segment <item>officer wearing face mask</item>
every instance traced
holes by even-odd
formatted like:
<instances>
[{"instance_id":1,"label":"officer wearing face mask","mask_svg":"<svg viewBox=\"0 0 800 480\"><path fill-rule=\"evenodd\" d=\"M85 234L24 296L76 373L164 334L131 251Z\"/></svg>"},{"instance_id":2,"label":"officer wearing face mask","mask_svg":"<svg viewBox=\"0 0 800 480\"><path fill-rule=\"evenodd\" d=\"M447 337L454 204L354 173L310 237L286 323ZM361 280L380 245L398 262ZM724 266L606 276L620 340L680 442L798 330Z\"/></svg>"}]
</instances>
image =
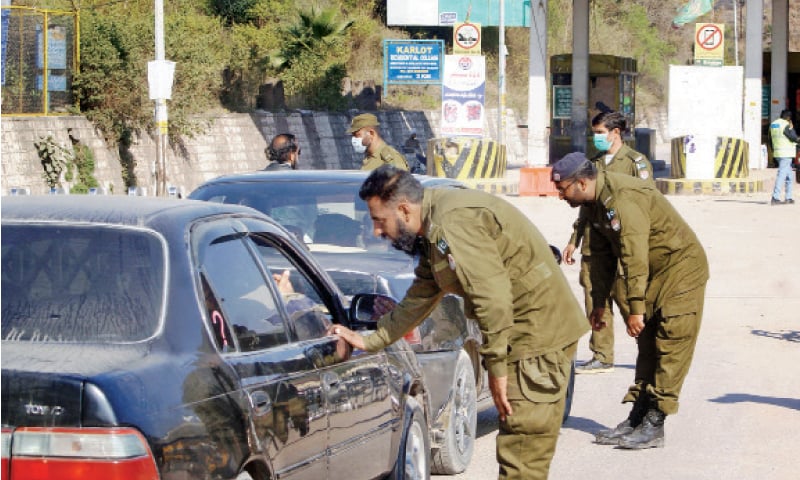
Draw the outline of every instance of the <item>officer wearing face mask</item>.
<instances>
[{"instance_id":1,"label":"officer wearing face mask","mask_svg":"<svg viewBox=\"0 0 800 480\"><path fill-rule=\"evenodd\" d=\"M372 114L366 113L355 116L352 120L351 125L347 132L352 135L352 144L356 152L365 154L361 170L374 170L380 166L388 164L400 169L408 171L409 167L407 162L405 156L400 153L389 145L381 138L379 133L376 128L379 124L376 116Z\"/></svg>"},{"instance_id":2,"label":"officer wearing face mask","mask_svg":"<svg viewBox=\"0 0 800 480\"><path fill-rule=\"evenodd\" d=\"M622 134L626 129L626 119L621 113L606 109L592 119L593 143L599 154L591 159L598 171L609 171L636 177L655 187L652 166L645 155L632 149L623 143ZM589 346L592 353L592 358L577 365L575 373L603 373L612 371L614 367L614 344L613 313L611 299L607 299L602 322L603 326L592 331ZM588 265L590 260L589 227L587 219L591 207L581 207L578 218L573 225L573 232L568 245L564 250L564 261L569 265L574 264L573 252L581 244L581 272L579 278L584 290L587 315L592 311L593 306L591 297ZM623 318L627 318L629 310L627 305L624 278L619 277L614 285L612 296Z\"/></svg>"}]
</instances>

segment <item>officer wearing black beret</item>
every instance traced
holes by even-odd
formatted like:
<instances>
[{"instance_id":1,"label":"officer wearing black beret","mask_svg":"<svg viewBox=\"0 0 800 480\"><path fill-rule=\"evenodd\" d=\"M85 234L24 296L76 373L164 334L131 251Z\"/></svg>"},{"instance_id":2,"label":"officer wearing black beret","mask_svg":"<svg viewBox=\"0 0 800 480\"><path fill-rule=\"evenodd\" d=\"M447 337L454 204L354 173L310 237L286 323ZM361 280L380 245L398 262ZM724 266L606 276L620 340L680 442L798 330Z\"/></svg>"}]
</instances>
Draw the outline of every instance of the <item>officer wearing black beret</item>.
<instances>
[{"instance_id":1,"label":"officer wearing black beret","mask_svg":"<svg viewBox=\"0 0 800 480\"><path fill-rule=\"evenodd\" d=\"M627 333L637 339L638 351L634 383L623 399L623 403L633 402L633 407L628 417L613 429L597 432L595 442L633 449L660 447L664 445L664 422L666 415L677 413L679 394L692 359L702 317L705 287L710 274L706 254L696 235L672 205L653 185L628 175L599 171L580 151L566 156L553 166L552 178L561 197L573 207L588 205L592 207L589 219L592 237L588 287L594 306L589 319L594 329L602 328L605 301L609 296L620 263L623 272L630 312L626 319Z\"/></svg>"}]
</instances>

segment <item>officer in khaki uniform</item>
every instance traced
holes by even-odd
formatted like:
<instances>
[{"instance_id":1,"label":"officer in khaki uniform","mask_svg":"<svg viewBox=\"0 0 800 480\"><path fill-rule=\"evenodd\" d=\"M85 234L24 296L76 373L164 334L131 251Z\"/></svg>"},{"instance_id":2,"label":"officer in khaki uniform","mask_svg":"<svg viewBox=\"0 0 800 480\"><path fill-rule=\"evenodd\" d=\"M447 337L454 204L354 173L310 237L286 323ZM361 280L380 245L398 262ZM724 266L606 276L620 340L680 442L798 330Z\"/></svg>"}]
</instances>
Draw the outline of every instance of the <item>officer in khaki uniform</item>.
<instances>
[{"instance_id":1,"label":"officer in khaki uniform","mask_svg":"<svg viewBox=\"0 0 800 480\"><path fill-rule=\"evenodd\" d=\"M626 320L628 334L636 338L639 350L636 363L635 381L622 402L633 402L633 407L627 419L613 429L596 433L596 442L634 449L664 446L664 416L677 413L680 390L691 363L703 312L705 286L709 277L708 263L704 250L695 234L667 199L652 185L627 175L600 171L581 153L577 152L566 156L553 166L552 178L564 199L572 206L593 205L589 221L592 233L588 288L595 306L590 315L590 323L595 327L602 322L604 301L608 296L616 277L618 265L622 267L630 312Z\"/></svg>"},{"instance_id":2,"label":"officer in khaki uniform","mask_svg":"<svg viewBox=\"0 0 800 480\"><path fill-rule=\"evenodd\" d=\"M545 239L525 215L502 199L477 190L424 189L411 174L385 165L374 171L361 186L360 196L368 203L376 235L391 239L395 247L420 256L413 283L398 306L379 320L377 332L365 337L339 326L332 327L332 332L340 335L355 347L375 351L395 342L421 322L445 294L457 294L463 297L467 316L476 319L484 339L481 350L494 402L500 415L500 430L497 440L497 458L500 465L499 478L546 479L554 452L565 405L565 396L577 340L589 329L584 315Z\"/></svg>"},{"instance_id":3,"label":"officer in khaki uniform","mask_svg":"<svg viewBox=\"0 0 800 480\"><path fill-rule=\"evenodd\" d=\"M652 167L646 156L630 148L623 142L622 134L626 129L627 120L620 112L608 111L596 115L592 120L593 139L595 146L600 153L592 159L597 169L622 173L639 178L655 186ZM614 284L611 297L606 300L602 328L592 330L589 347L593 354L591 359L578 365L575 373L601 373L613 371L614 361L614 338L612 297L617 306L623 319L627 319L628 311L625 299L624 282L621 276ZM587 220L591 206L582 206L578 218L573 225L573 232L568 244L564 250L564 262L570 265L574 263L573 254L578 245L581 245L581 267L579 279L584 291L587 317L593 308L587 285L589 272L588 264L590 260L589 227Z\"/></svg>"},{"instance_id":4,"label":"officer in khaki uniform","mask_svg":"<svg viewBox=\"0 0 800 480\"><path fill-rule=\"evenodd\" d=\"M382 139L376 127L380 125L375 115L366 113L354 117L347 132L352 135L352 144L357 153L364 153L365 155L361 170L373 170L383 165L388 164L403 170L409 170L408 164L405 156L389 145Z\"/></svg>"}]
</instances>

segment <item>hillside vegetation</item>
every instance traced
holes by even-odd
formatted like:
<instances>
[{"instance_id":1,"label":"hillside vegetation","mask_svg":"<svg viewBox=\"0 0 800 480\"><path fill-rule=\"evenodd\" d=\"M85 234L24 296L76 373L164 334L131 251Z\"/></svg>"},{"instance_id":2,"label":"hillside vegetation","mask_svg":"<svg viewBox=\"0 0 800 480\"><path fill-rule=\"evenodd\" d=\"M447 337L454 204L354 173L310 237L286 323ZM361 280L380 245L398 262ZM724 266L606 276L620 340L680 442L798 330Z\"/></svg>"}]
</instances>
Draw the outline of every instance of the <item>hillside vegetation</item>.
<instances>
[{"instance_id":1,"label":"hillside vegetation","mask_svg":"<svg viewBox=\"0 0 800 480\"><path fill-rule=\"evenodd\" d=\"M173 0L165 3L166 58L177 63L172 98L169 102L170 135L175 139L198 132L204 127L196 118L208 118L218 111L252 112L261 86L281 80L288 108L343 110L353 108L352 99L341 95L343 79L382 83L382 40L389 38L440 38L446 41L448 53L452 46L451 28L386 28L384 0ZM48 8L80 9L81 66L72 86L81 113L95 123L111 144L129 142L133 133L146 133L152 129L153 103L148 97L147 62L154 59L154 21L152 0L49 0ZM691 55L693 28L672 29L670 25L676 10L685 0L620 0L591 2L590 53L628 56L637 59L639 68L637 111L664 104L668 64L687 62ZM523 123L527 114L528 28L507 28L507 105L513 107ZM549 0L548 56L572 51L572 0ZM432 109L438 107L439 87L391 86L380 108ZM484 28L482 44L488 67L487 104L496 105L498 28ZM730 10L719 9L702 20L733 23ZM40 0L25 0L41 8Z\"/></svg>"}]
</instances>

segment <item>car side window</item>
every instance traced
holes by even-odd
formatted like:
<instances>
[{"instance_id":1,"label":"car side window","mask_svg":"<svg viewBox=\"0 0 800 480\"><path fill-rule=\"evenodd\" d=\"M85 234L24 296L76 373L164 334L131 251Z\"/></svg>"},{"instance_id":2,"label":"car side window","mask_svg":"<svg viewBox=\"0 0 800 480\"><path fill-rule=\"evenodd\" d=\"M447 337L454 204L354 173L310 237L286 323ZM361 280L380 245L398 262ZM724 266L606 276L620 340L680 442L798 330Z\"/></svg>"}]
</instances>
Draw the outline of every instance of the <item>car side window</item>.
<instances>
[{"instance_id":1,"label":"car side window","mask_svg":"<svg viewBox=\"0 0 800 480\"><path fill-rule=\"evenodd\" d=\"M223 330L219 330L221 325L231 330L236 339L240 351L246 352L264 349L287 343L288 339L287 331L275 297L255 259L244 243L247 238L237 235L217 238L201 250L200 267L214 301L206 300L206 305L212 305L209 315L217 342L224 351L227 338L223 340Z\"/></svg>"},{"instance_id":2,"label":"car side window","mask_svg":"<svg viewBox=\"0 0 800 480\"><path fill-rule=\"evenodd\" d=\"M327 328L331 323L329 307L324 304L325 296L320 293L304 268L291 258L276 242L272 242L266 235L253 235L249 237L258 252L267 269L271 272L278 288L293 331L297 340L304 340L325 337Z\"/></svg>"}]
</instances>

